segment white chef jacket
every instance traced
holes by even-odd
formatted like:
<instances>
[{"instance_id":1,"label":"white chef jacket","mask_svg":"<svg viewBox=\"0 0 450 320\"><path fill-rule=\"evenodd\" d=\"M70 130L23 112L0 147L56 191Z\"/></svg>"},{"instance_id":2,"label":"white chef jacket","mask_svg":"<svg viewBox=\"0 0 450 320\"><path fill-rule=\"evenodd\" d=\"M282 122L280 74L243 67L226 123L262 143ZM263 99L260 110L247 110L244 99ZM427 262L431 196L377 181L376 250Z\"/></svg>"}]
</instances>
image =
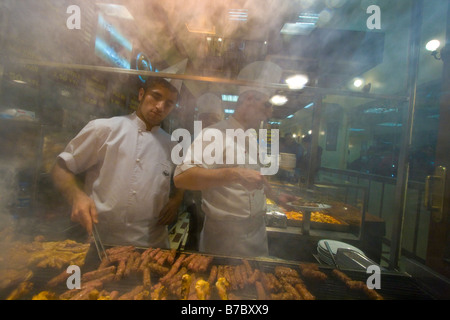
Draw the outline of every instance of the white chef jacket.
<instances>
[{"instance_id":1,"label":"white chef jacket","mask_svg":"<svg viewBox=\"0 0 450 320\"><path fill-rule=\"evenodd\" d=\"M240 184L235 184L202 190L202 209L206 215L200 241L200 250L211 253L238 256L261 256L268 255L267 235L265 225L266 199L263 189L249 191ZM239 122L232 117L221 121L203 130L203 134L209 129L217 129L222 132L223 140L223 164L214 163L210 164L205 160L210 152L203 152L212 142L207 140L202 142L202 154L194 151L198 139L204 140L202 134L198 136L188 150L182 163L175 168L175 176L193 167L201 167L211 169L237 166L260 171L260 165L252 163L244 145L235 145L230 139L226 139L226 129L243 129ZM233 148L237 148L234 152L235 162L230 164L225 163L226 154L230 152ZM238 153L245 154L245 164L238 164L236 157ZM257 133L253 129L253 134ZM203 159L198 157L203 155Z\"/></svg>"},{"instance_id":2,"label":"white chef jacket","mask_svg":"<svg viewBox=\"0 0 450 320\"><path fill-rule=\"evenodd\" d=\"M68 145L58 157L65 161L67 168L75 174L86 172L85 181L85 191L95 202L97 208L99 221L98 228L102 241L107 244L118 245L125 244L139 246L169 248L169 243L167 226L157 225L157 221L161 210L169 200L171 175L174 168L170 155L172 146L170 135L159 127L154 127L151 131L147 131L145 123L134 113L130 115L90 121Z\"/></svg>"}]
</instances>

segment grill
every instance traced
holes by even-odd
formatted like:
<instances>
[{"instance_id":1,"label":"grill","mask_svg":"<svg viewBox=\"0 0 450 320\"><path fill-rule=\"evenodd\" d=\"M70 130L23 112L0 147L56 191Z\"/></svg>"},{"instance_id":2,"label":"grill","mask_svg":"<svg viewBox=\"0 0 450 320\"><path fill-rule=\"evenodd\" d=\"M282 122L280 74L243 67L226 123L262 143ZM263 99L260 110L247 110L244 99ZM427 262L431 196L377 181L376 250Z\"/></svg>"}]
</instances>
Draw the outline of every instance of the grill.
<instances>
[{"instance_id":1,"label":"grill","mask_svg":"<svg viewBox=\"0 0 450 320\"><path fill-rule=\"evenodd\" d=\"M381 271L381 288L376 291L386 300L433 300L437 299L428 292L412 277L406 274L400 273L387 272ZM328 280L321 282L316 282L301 276L308 290L315 296L317 300L366 300L370 299L364 293L347 288L343 282L332 275L333 266L319 266L319 270L328 275ZM252 267L266 273L274 273L275 267L280 266L288 267L296 270L300 273L299 262L281 261L270 259L246 259ZM46 289L46 284L48 280L61 272L49 269L41 269L35 271L32 279L33 285L33 290L27 295L21 299L30 299L36 294ZM124 293L130 291L136 286L142 283L142 277L138 275L133 275L118 282L107 283L104 288L110 291L117 290ZM255 287L252 284L242 289L240 289L233 293L236 298L243 300L255 300L257 296ZM242 259L234 257L214 256L214 258L211 265L237 265L242 264ZM365 283L370 274L357 270L340 270L353 280L360 281ZM86 260L85 270L96 269L98 265L98 256L97 259L90 260ZM54 292L58 294L68 290L63 282L58 288L54 288ZM0 299L5 299L13 288L0 292ZM219 300L218 296L212 293L211 300ZM152 278L152 284L158 283L159 278ZM203 274L203 279L207 278L209 274L209 269L207 274Z\"/></svg>"},{"instance_id":2,"label":"grill","mask_svg":"<svg viewBox=\"0 0 450 320\"><path fill-rule=\"evenodd\" d=\"M384 272L382 271L380 276L381 282L381 288L376 290L386 300L434 300L435 298L430 294L412 277L406 274L400 273ZM332 274L333 267L323 266L319 266L319 270L326 274L329 277L326 281L318 283L304 278L308 290L319 300L368 300L367 296L357 291L347 288L344 283L337 279ZM350 270L340 270L353 280L366 283L367 279L370 275L362 271ZM261 269L271 273L278 264L299 270L298 263L273 263L261 262Z\"/></svg>"}]
</instances>

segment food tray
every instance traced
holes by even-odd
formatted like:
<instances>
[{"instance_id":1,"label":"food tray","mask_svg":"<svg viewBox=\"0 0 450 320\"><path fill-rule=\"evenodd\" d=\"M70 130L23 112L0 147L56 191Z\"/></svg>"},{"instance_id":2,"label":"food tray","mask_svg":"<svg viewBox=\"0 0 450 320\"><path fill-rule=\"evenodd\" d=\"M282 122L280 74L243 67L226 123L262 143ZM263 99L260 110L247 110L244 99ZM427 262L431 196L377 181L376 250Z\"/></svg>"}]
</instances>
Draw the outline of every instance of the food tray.
<instances>
[{"instance_id":1,"label":"food tray","mask_svg":"<svg viewBox=\"0 0 450 320\"><path fill-rule=\"evenodd\" d=\"M336 217L332 216L335 219L341 223L339 224L329 223L325 223L313 221L310 221L310 227L313 229L324 230L333 231L348 232L350 229L350 225L344 221ZM287 225L293 227L302 227L303 224L303 220L289 219L288 217L287 221Z\"/></svg>"}]
</instances>

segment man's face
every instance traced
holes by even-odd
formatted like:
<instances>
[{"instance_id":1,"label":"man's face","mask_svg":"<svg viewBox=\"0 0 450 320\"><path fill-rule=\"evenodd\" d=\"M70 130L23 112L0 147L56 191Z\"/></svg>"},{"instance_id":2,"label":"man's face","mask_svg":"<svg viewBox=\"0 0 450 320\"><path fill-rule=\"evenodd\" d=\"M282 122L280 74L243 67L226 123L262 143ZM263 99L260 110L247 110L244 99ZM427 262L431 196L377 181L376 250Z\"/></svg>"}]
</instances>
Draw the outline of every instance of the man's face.
<instances>
[{"instance_id":1,"label":"man's face","mask_svg":"<svg viewBox=\"0 0 450 320\"><path fill-rule=\"evenodd\" d=\"M177 93L171 91L167 88L162 85L158 84L153 87L146 90L145 91L142 87L139 92L139 99L140 103L137 112L138 117L146 123L147 130L151 130L154 126L159 126L166 117L168 116L175 106L177 98Z\"/></svg>"}]
</instances>

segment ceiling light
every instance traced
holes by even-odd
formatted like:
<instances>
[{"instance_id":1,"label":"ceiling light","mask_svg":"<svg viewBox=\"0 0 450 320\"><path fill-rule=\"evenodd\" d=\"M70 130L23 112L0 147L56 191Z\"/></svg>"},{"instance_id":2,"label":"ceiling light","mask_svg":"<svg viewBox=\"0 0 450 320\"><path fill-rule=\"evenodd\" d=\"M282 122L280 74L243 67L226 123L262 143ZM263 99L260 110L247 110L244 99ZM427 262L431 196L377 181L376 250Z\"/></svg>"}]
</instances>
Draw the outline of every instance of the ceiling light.
<instances>
[{"instance_id":1,"label":"ceiling light","mask_svg":"<svg viewBox=\"0 0 450 320\"><path fill-rule=\"evenodd\" d=\"M65 97L70 97L71 95L70 91L66 90L67 89L62 89L60 92L61 95Z\"/></svg>"},{"instance_id":2,"label":"ceiling light","mask_svg":"<svg viewBox=\"0 0 450 320\"><path fill-rule=\"evenodd\" d=\"M289 119L294 117L294 115L292 114L288 116L285 118Z\"/></svg>"},{"instance_id":3,"label":"ceiling light","mask_svg":"<svg viewBox=\"0 0 450 320\"><path fill-rule=\"evenodd\" d=\"M106 15L129 20L134 20L134 18L132 15L125 6L121 5L111 4L104 4L98 3L96 4Z\"/></svg>"},{"instance_id":4,"label":"ceiling light","mask_svg":"<svg viewBox=\"0 0 450 320\"><path fill-rule=\"evenodd\" d=\"M222 101L229 102L237 102L238 98L238 96L236 95L230 95L222 94Z\"/></svg>"},{"instance_id":5,"label":"ceiling light","mask_svg":"<svg viewBox=\"0 0 450 320\"><path fill-rule=\"evenodd\" d=\"M230 9L229 12L229 16L228 16L230 21L247 21L248 17L248 10L246 9Z\"/></svg>"},{"instance_id":6,"label":"ceiling light","mask_svg":"<svg viewBox=\"0 0 450 320\"><path fill-rule=\"evenodd\" d=\"M312 101L311 103L310 103L303 108L306 109L307 109L315 105L314 104Z\"/></svg>"},{"instance_id":7,"label":"ceiling light","mask_svg":"<svg viewBox=\"0 0 450 320\"><path fill-rule=\"evenodd\" d=\"M280 32L281 34L292 35L306 35L310 34L313 29L315 28L319 18L319 14L311 13L301 13L298 17L296 22L289 23L285 23Z\"/></svg>"},{"instance_id":8,"label":"ceiling light","mask_svg":"<svg viewBox=\"0 0 450 320\"><path fill-rule=\"evenodd\" d=\"M361 132L365 131L365 129L359 128L349 128L349 131L354 132Z\"/></svg>"},{"instance_id":9,"label":"ceiling light","mask_svg":"<svg viewBox=\"0 0 450 320\"><path fill-rule=\"evenodd\" d=\"M308 81L308 77L304 75L295 75L286 79L285 81L290 89L296 90L297 89L301 89L305 86Z\"/></svg>"},{"instance_id":10,"label":"ceiling light","mask_svg":"<svg viewBox=\"0 0 450 320\"><path fill-rule=\"evenodd\" d=\"M236 111L233 109L224 109L224 112L227 114L232 114Z\"/></svg>"},{"instance_id":11,"label":"ceiling light","mask_svg":"<svg viewBox=\"0 0 450 320\"><path fill-rule=\"evenodd\" d=\"M315 24L303 23L285 23L280 31L281 34L288 35L309 35L314 28L315 28Z\"/></svg>"},{"instance_id":12,"label":"ceiling light","mask_svg":"<svg viewBox=\"0 0 450 320\"><path fill-rule=\"evenodd\" d=\"M287 103L288 100L286 96L278 95L274 95L270 100L271 103L276 106L281 106Z\"/></svg>"},{"instance_id":13,"label":"ceiling light","mask_svg":"<svg viewBox=\"0 0 450 320\"><path fill-rule=\"evenodd\" d=\"M391 127L400 127L403 125L400 123L396 123L384 122L386 123L382 123L376 124L380 126Z\"/></svg>"},{"instance_id":14,"label":"ceiling light","mask_svg":"<svg viewBox=\"0 0 450 320\"><path fill-rule=\"evenodd\" d=\"M376 107L372 108L371 108L364 110L364 113L369 114L369 113L380 114L394 112L398 111L398 109L396 108L377 107Z\"/></svg>"}]
</instances>

